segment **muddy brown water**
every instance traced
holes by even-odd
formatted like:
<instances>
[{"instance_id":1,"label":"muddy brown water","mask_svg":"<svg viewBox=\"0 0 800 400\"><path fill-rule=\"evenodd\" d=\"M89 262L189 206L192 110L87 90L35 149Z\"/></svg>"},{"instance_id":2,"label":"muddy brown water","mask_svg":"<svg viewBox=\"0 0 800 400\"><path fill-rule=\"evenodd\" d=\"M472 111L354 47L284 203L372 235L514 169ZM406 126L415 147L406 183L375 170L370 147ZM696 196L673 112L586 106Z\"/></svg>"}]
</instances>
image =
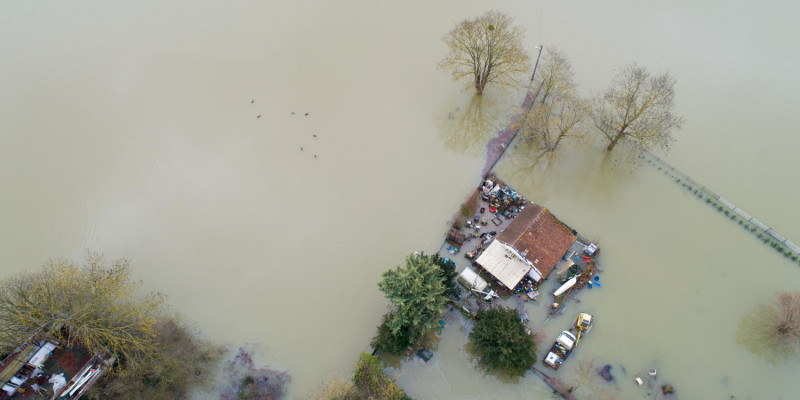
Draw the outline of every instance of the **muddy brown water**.
<instances>
[{"instance_id":1,"label":"muddy brown water","mask_svg":"<svg viewBox=\"0 0 800 400\"><path fill-rule=\"evenodd\" d=\"M381 271L400 262L409 251L437 249L451 214L478 180L485 143L507 120L522 93L490 91L478 105L435 66L445 51L439 39L457 20L485 12L484 2L399 3L391 5L364 1L115 3L88 1L74 3L6 1L0 7L0 201L2 276L34 268L50 257L80 257L84 248L103 250L109 258L128 257L148 289L165 291L172 305L211 338L226 343L262 343L261 361L290 369L293 377L291 395L301 396L330 374L347 374L387 307L376 286ZM543 173L526 171L524 161L510 153L498 166L500 176L602 246L602 287L588 291L544 327L550 342L579 309L595 313L597 325L557 376L572 380L583 358L613 365L618 381L610 385L590 380L578 390L586 397L642 398L653 392L632 386L632 377L653 367L686 398L790 398L800 362L771 363L752 353L734 338L741 320L778 291L800 287L800 270L650 167L633 171L605 166L601 151L574 150ZM800 241L797 136L794 131L800 57L791 29L797 5L683 1L666 4L581 2L565 4L508 1L494 4L527 28L530 52L538 42L559 47L571 57L583 93L598 93L617 67L635 61L655 70L670 69L678 79L678 110L688 121L666 159L796 242ZM511 385L476 371L462 347L468 330L455 319L448 324L432 363L406 362L394 373L412 396L419 398L546 397L550 391L533 375ZM531 305L531 325L537 323L541 305Z\"/></svg>"}]
</instances>

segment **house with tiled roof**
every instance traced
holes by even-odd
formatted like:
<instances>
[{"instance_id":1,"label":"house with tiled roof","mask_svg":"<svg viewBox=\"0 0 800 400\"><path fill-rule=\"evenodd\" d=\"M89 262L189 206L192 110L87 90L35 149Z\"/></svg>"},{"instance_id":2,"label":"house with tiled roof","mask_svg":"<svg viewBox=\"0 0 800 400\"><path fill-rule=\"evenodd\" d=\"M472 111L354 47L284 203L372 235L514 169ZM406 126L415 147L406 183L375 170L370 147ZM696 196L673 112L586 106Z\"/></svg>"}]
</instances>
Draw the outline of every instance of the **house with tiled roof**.
<instances>
[{"instance_id":1,"label":"house with tiled roof","mask_svg":"<svg viewBox=\"0 0 800 400\"><path fill-rule=\"evenodd\" d=\"M534 281L539 282L548 276L577 239L574 232L561 222L544 207L531 203L525 206L509 225L484 251L475 261L505 286L512 289L527 275Z\"/></svg>"}]
</instances>

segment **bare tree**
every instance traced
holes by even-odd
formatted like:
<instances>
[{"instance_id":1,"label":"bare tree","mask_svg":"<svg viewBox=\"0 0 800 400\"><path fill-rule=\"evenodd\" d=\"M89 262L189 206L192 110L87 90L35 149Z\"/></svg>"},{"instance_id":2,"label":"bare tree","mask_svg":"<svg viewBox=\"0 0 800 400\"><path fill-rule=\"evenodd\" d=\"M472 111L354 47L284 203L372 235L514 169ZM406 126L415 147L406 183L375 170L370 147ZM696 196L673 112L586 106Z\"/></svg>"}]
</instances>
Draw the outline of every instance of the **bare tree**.
<instances>
[{"instance_id":1,"label":"bare tree","mask_svg":"<svg viewBox=\"0 0 800 400\"><path fill-rule=\"evenodd\" d=\"M522 42L524 34L521 28L512 26L513 19L505 14L492 10L479 17L462 21L442 39L449 48L448 56L440 62L439 67L450 71L456 81L466 79L470 82L467 87L473 86L480 96L488 84L493 83L505 86L516 86L518 75L528 73L530 66L530 58L524 50Z\"/></svg>"},{"instance_id":2,"label":"bare tree","mask_svg":"<svg viewBox=\"0 0 800 400\"><path fill-rule=\"evenodd\" d=\"M23 274L3 280L0 284L0 352L12 349L24 340L47 338L55 338L69 346L76 342L92 350L105 349L128 358L148 355L157 350L157 326L163 313L164 297L156 293L141 297L135 296L142 283L131 280L129 263L125 260L117 260L109 267L105 266L101 255L90 253L84 266L79 266L67 260L49 261L41 271Z\"/></svg>"},{"instance_id":3,"label":"bare tree","mask_svg":"<svg viewBox=\"0 0 800 400\"><path fill-rule=\"evenodd\" d=\"M776 304L768 306L768 318L767 327L769 331L769 337L772 345L779 348L790 351L796 354L800 354L800 292L781 292L776 295Z\"/></svg>"},{"instance_id":4,"label":"bare tree","mask_svg":"<svg viewBox=\"0 0 800 400\"><path fill-rule=\"evenodd\" d=\"M620 144L629 154L636 155L655 148L667 150L673 141L672 131L681 127L683 119L673 113L675 79L667 72L657 75L652 75L645 68L632 63L620 70L602 97L595 102L592 112L593 122L608 142L607 150L611 152Z\"/></svg>"},{"instance_id":5,"label":"bare tree","mask_svg":"<svg viewBox=\"0 0 800 400\"><path fill-rule=\"evenodd\" d=\"M536 102L531 111L525 113L522 123L523 136L537 162L545 156L553 157L564 139L581 139L585 134L584 122L588 113L587 103L576 94L576 86L573 79L574 74L570 62L562 52L556 49L548 49L541 66L541 81Z\"/></svg>"},{"instance_id":6,"label":"bare tree","mask_svg":"<svg viewBox=\"0 0 800 400\"><path fill-rule=\"evenodd\" d=\"M557 48L548 48L542 61L540 69L541 73L539 77L542 81L541 85L539 103L546 103L550 98L551 93L557 96L562 96L574 93L576 86L574 82L574 74L571 64L565 54Z\"/></svg>"}]
</instances>

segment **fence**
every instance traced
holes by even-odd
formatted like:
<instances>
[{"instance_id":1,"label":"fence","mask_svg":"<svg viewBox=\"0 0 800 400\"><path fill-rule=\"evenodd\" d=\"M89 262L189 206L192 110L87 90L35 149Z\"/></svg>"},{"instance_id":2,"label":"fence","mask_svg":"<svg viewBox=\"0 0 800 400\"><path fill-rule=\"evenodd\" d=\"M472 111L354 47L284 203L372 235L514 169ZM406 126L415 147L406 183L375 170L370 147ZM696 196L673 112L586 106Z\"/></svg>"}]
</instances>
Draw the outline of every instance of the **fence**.
<instances>
[{"instance_id":1,"label":"fence","mask_svg":"<svg viewBox=\"0 0 800 400\"><path fill-rule=\"evenodd\" d=\"M685 174L650 152L645 152L642 159L670 177L677 183L697 197L726 215L730 219L749 231L760 240L793 261L800 263L800 248L795 244L743 210Z\"/></svg>"}]
</instances>

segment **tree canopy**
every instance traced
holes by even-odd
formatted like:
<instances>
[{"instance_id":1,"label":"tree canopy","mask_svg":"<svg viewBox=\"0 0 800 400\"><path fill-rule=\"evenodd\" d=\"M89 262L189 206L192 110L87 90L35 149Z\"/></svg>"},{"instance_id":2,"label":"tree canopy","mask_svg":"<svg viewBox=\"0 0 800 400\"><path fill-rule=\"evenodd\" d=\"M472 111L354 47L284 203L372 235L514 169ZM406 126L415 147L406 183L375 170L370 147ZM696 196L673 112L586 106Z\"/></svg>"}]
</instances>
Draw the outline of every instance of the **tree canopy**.
<instances>
[{"instance_id":1,"label":"tree canopy","mask_svg":"<svg viewBox=\"0 0 800 400\"><path fill-rule=\"evenodd\" d=\"M145 356L157 351L158 325L163 314L165 297L157 293L137 297L141 282L131 280L129 263L125 260L118 260L106 267L102 255L89 253L84 266L79 266L68 260L52 260L47 262L41 271L22 274L0 281L0 348L5 352L28 340L53 338L68 346L78 343L93 351L106 350L127 359Z\"/></svg>"},{"instance_id":2,"label":"tree canopy","mask_svg":"<svg viewBox=\"0 0 800 400\"><path fill-rule=\"evenodd\" d=\"M537 97L530 111L526 112L522 121L522 135L536 161L556 155L559 147L566 140L573 140L582 138L585 133L585 126L584 122L588 113L586 102L577 95L572 66L565 54L557 49L548 48L537 73L537 77L542 80L537 91Z\"/></svg>"},{"instance_id":3,"label":"tree canopy","mask_svg":"<svg viewBox=\"0 0 800 400\"><path fill-rule=\"evenodd\" d=\"M625 155L635 156L655 148L667 150L674 139L671 132L680 128L684 120L673 113L675 79L667 72L657 75L653 75L643 67L632 64L620 69L601 99L596 100L592 110L592 115L595 125L608 143L607 149L610 153L619 147Z\"/></svg>"},{"instance_id":4,"label":"tree canopy","mask_svg":"<svg viewBox=\"0 0 800 400\"><path fill-rule=\"evenodd\" d=\"M497 307L477 312L475 327L469 335L469 349L477 358L479 366L488 372L498 373L512 377L522 377L534 363L536 358L536 348L532 337L526 333L525 327L516 311L505 307Z\"/></svg>"},{"instance_id":5,"label":"tree canopy","mask_svg":"<svg viewBox=\"0 0 800 400\"><path fill-rule=\"evenodd\" d=\"M157 326L159 349L151 356L145 358L127 359L123 368L119 368L110 379L104 379L91 388L87 398L97 400L110 398L132 400L164 400L189 399L189 394L199 389L208 390L213 386L216 369L224 349L200 338L184 323L173 318L164 318Z\"/></svg>"},{"instance_id":6,"label":"tree canopy","mask_svg":"<svg viewBox=\"0 0 800 400\"><path fill-rule=\"evenodd\" d=\"M383 372L383 365L377 357L361 352L354 370L352 380L347 380L340 378L334 378L323 382L319 389L307 396L306 400L412 400L392 379Z\"/></svg>"},{"instance_id":7,"label":"tree canopy","mask_svg":"<svg viewBox=\"0 0 800 400\"><path fill-rule=\"evenodd\" d=\"M519 75L528 73L530 69L530 58L524 50L522 42L524 35L522 28L512 26L513 18L497 11L493 10L478 17L460 22L443 39L449 50L448 55L440 62L439 67L451 72L454 80L468 80L467 87L473 86L479 95L483 93L486 86L491 83L506 86L516 86Z\"/></svg>"},{"instance_id":8,"label":"tree canopy","mask_svg":"<svg viewBox=\"0 0 800 400\"><path fill-rule=\"evenodd\" d=\"M449 296L454 296L458 294L456 278L458 274L456 271L456 264L451 260L442 257L435 253L434 255L430 256L431 260L440 270L440 277L444 290L444 295Z\"/></svg>"},{"instance_id":9,"label":"tree canopy","mask_svg":"<svg viewBox=\"0 0 800 400\"><path fill-rule=\"evenodd\" d=\"M380 289L394 306L395 310L385 315L382 323L378 328L378 335L375 339L375 346L385 351L396 353L409 346L417 340L439 328L438 320L442 315L446 298L445 293L448 289L443 282L443 270L437 265L432 257L412 254L406 258L406 266L388 270L382 274L382 280L378 285Z\"/></svg>"}]
</instances>

